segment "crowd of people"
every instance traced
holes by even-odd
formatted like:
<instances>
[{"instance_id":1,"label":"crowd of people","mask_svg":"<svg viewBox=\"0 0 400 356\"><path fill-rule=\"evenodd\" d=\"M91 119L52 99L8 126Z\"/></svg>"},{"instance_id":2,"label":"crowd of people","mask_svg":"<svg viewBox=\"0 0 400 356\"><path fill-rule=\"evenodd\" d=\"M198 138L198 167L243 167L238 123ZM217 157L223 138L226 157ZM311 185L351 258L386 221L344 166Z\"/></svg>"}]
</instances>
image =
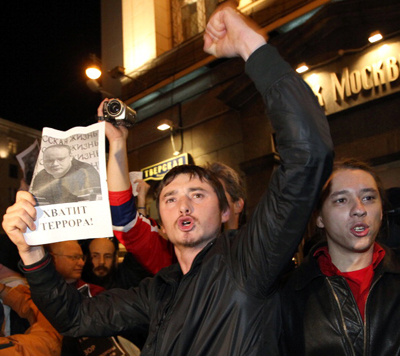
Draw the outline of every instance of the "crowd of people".
<instances>
[{"instance_id":1,"label":"crowd of people","mask_svg":"<svg viewBox=\"0 0 400 356\"><path fill-rule=\"evenodd\" d=\"M400 314L400 255L377 240L386 224L385 213L396 209L388 207L383 186L376 172L366 162L350 159L333 162L334 154L327 120L314 94L307 85L266 41L254 24L229 4L223 4L211 17L204 34L204 51L219 57L241 56L245 62L245 70L261 94L276 136L281 163L271 177L252 216L244 217L245 191L240 174L218 161L203 167L192 165L177 166L168 172L157 188L156 203L161 220L160 225L144 212L148 184L138 180L138 198L133 197L129 173L127 150L128 129L106 122L106 135L109 142L108 185L114 237L61 242L43 246L28 246L22 234L28 229L35 230L36 198L26 190L18 192L15 204L8 209L3 219L8 256L15 256L10 269L0 255L0 294L1 300L19 315L19 328L14 330L9 326L0 343L0 355L48 355L107 355L110 349L116 355L227 356L284 355L400 355L400 340L397 336L397 318ZM289 272L287 268L309 224L315 226L315 241L303 263ZM122 261L117 260L121 243L127 249ZM9 285L5 278L18 279L18 287ZM103 101L97 110L100 121L103 110ZM92 353L94 344L99 353ZM10 325L10 315L4 319ZM14 261L20 259L19 269Z\"/></svg>"}]
</instances>

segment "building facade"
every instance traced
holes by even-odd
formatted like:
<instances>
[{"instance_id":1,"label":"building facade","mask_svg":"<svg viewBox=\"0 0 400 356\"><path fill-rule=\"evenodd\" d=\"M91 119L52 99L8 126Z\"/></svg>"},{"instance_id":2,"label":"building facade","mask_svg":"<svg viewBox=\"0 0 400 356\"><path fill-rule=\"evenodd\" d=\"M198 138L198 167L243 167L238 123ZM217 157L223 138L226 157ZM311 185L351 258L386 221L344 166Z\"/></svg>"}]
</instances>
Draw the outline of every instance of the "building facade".
<instances>
[{"instance_id":1,"label":"building facade","mask_svg":"<svg viewBox=\"0 0 400 356\"><path fill-rule=\"evenodd\" d=\"M272 129L266 121L263 102L245 73L242 59L217 59L204 53L202 37L205 23L219 1L208 0L102 0L102 70L113 74L102 79L103 87L123 100L138 112L138 122L130 131L128 146L130 169L137 171L174 157L172 152L187 153L198 166L213 161L220 161L236 169L244 179L247 189L247 212L251 213L266 185L266 181L279 160L275 149ZM303 61L309 65L311 71L301 74L315 92L328 117L337 157L355 157L370 161L379 171L387 188L400 185L400 80L399 76L400 60L400 4L394 0L337 0L327 1L275 0L237 1L239 10L253 18L284 57L294 68ZM377 44L368 44L368 35L379 29L385 38ZM170 120L174 126L173 131L162 132L155 129L161 120ZM171 146L171 134L175 142Z\"/></svg>"}]
</instances>

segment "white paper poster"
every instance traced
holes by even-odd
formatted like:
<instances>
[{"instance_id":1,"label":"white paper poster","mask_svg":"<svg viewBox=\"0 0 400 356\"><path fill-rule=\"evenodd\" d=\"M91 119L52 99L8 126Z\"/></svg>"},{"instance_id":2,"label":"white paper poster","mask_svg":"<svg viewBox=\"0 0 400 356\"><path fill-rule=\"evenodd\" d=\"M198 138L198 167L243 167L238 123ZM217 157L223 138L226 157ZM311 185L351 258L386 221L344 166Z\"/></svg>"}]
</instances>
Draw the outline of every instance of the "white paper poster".
<instances>
[{"instance_id":1,"label":"white paper poster","mask_svg":"<svg viewBox=\"0 0 400 356\"><path fill-rule=\"evenodd\" d=\"M43 129L41 146L30 189L38 204L36 208L37 212L36 231L29 231L24 234L28 245L36 245L62 241L106 237L113 236L107 186L105 154L105 125L103 121L86 127L76 127L64 132L48 128Z\"/></svg>"}]
</instances>

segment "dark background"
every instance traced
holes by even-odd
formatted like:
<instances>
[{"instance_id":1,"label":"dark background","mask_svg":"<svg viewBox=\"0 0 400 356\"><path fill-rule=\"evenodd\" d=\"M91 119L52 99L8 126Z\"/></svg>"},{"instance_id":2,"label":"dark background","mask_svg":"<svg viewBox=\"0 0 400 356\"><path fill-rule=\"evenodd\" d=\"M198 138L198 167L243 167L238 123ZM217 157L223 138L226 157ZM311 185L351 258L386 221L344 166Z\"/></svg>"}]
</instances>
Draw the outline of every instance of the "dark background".
<instances>
[{"instance_id":1,"label":"dark background","mask_svg":"<svg viewBox=\"0 0 400 356\"><path fill-rule=\"evenodd\" d=\"M101 100L101 94L93 92L87 87L85 69L90 59L90 53L96 54L100 59L101 47L100 0L71 0L19 1L2 1L0 12L1 34L0 38L1 50L0 59L1 69L0 118L28 126L41 131L44 126L64 131L75 126L86 126L95 122L96 109Z\"/></svg>"}]
</instances>

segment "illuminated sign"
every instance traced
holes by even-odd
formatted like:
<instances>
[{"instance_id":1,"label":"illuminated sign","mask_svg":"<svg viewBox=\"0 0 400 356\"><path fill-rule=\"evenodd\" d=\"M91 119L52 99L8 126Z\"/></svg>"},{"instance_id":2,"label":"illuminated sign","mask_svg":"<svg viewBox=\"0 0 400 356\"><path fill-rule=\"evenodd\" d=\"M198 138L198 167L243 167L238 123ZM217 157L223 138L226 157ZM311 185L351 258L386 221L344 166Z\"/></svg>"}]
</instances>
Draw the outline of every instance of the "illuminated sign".
<instances>
[{"instance_id":1,"label":"illuminated sign","mask_svg":"<svg viewBox=\"0 0 400 356\"><path fill-rule=\"evenodd\" d=\"M143 181L154 180L162 180L165 174L174 167L181 165L189 164L189 155L186 153L180 155L161 162L155 164L151 166L141 169L143 173Z\"/></svg>"},{"instance_id":2,"label":"illuminated sign","mask_svg":"<svg viewBox=\"0 0 400 356\"><path fill-rule=\"evenodd\" d=\"M345 54L336 61L306 73L302 76L312 89L317 97L321 106L325 109L326 114L331 114L400 91L400 37L397 37L383 43L373 45L355 54Z\"/></svg>"}]
</instances>

